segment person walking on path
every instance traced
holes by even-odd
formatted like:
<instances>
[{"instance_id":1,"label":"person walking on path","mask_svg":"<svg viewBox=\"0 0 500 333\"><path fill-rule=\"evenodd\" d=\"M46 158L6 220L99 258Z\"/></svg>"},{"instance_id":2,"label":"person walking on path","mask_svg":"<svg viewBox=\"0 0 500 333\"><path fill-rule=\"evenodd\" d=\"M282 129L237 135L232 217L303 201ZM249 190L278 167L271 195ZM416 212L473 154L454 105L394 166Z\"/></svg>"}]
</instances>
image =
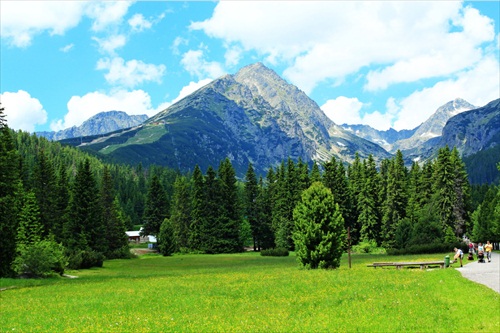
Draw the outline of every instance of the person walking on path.
<instances>
[{"instance_id":1,"label":"person walking on path","mask_svg":"<svg viewBox=\"0 0 500 333\"><path fill-rule=\"evenodd\" d=\"M455 268L461 273L463 277L475 282L482 284L492 289L498 293L500 293L500 254L495 252L491 252L492 260L490 264L486 265L479 263L476 261L470 262L462 267Z\"/></svg>"},{"instance_id":2,"label":"person walking on path","mask_svg":"<svg viewBox=\"0 0 500 333\"><path fill-rule=\"evenodd\" d=\"M491 243L489 242L491 241L487 241L487 242L484 247L485 253L486 251L486 256L488 260L488 262L491 262L491 254L493 247Z\"/></svg>"},{"instance_id":3,"label":"person walking on path","mask_svg":"<svg viewBox=\"0 0 500 333\"><path fill-rule=\"evenodd\" d=\"M460 261L460 267L463 267L463 252L462 250L455 247L454 249L455 253L454 260L455 260L459 259Z\"/></svg>"}]
</instances>

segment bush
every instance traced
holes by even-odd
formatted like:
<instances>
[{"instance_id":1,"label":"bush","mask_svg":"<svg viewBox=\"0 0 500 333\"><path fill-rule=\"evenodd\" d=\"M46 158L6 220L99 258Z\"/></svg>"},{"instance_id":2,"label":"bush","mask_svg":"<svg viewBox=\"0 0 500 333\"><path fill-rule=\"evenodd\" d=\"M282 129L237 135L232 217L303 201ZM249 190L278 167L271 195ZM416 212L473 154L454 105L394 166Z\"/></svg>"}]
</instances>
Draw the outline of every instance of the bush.
<instances>
[{"instance_id":1,"label":"bush","mask_svg":"<svg viewBox=\"0 0 500 333\"><path fill-rule=\"evenodd\" d=\"M270 249L266 249L261 251L260 254L262 256L277 256L275 257L284 256L289 256L289 251L285 248L272 248Z\"/></svg>"},{"instance_id":2,"label":"bush","mask_svg":"<svg viewBox=\"0 0 500 333\"><path fill-rule=\"evenodd\" d=\"M49 276L54 272L62 275L67 264L67 259L64 254L64 247L52 240L44 240L31 244L18 246L18 254L12 265L13 270L19 275L33 278L38 277L45 277Z\"/></svg>"},{"instance_id":3,"label":"bush","mask_svg":"<svg viewBox=\"0 0 500 333\"><path fill-rule=\"evenodd\" d=\"M352 252L357 253L372 253L381 254L385 253L385 249L377 247L377 246L376 242L372 240L372 241L365 240L352 247Z\"/></svg>"},{"instance_id":4,"label":"bush","mask_svg":"<svg viewBox=\"0 0 500 333\"><path fill-rule=\"evenodd\" d=\"M73 269L82 269L94 267L103 267L103 262L105 258L103 254L97 252L92 250L76 250L78 251L68 252L68 268Z\"/></svg>"}]
</instances>

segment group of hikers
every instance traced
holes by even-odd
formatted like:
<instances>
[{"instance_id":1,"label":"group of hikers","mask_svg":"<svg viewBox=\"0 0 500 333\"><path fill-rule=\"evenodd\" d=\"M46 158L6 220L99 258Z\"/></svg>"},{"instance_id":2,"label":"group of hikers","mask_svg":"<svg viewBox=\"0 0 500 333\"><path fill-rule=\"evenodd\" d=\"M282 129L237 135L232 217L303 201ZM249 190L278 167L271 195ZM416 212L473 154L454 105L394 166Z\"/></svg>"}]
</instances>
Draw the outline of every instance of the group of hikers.
<instances>
[{"instance_id":1,"label":"group of hikers","mask_svg":"<svg viewBox=\"0 0 500 333\"><path fill-rule=\"evenodd\" d=\"M477 255L478 262L485 263L484 257L486 253L486 259L491 263L491 253L493 249L493 245L488 240L486 244L481 243L475 244L469 240L468 245L469 251L468 260L474 260L474 255ZM463 267L463 262L462 262L464 254L462 250L458 248L454 248L455 255L454 260L460 260L460 267Z\"/></svg>"}]
</instances>

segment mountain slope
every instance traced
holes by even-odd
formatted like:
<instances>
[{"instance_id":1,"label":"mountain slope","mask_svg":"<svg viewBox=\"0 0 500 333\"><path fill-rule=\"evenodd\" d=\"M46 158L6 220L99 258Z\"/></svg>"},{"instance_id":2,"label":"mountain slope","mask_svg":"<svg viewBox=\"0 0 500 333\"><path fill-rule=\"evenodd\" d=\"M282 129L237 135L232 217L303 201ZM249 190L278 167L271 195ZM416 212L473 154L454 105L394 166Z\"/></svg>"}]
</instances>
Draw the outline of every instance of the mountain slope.
<instances>
[{"instance_id":1,"label":"mountain slope","mask_svg":"<svg viewBox=\"0 0 500 333\"><path fill-rule=\"evenodd\" d=\"M273 71L258 63L243 68L234 75L226 75L214 81L149 119L138 129L86 144L86 148L96 150L114 159L122 162L166 165L184 170L192 169L196 163L203 169L211 165L216 167L223 158L229 157L239 175L243 175L250 161L259 173L289 157L306 161L316 160L325 161L335 156L344 161L352 161L356 153L363 157L373 154L376 159L388 157L388 153L376 144L358 137L336 125L323 113L317 104L296 87L286 82Z\"/></svg>"},{"instance_id":2,"label":"mountain slope","mask_svg":"<svg viewBox=\"0 0 500 333\"><path fill-rule=\"evenodd\" d=\"M396 141L389 151L395 153L398 149L404 152L415 148L422 145L427 141L441 136L443 128L448 120L452 117L466 111L477 108L461 98L458 98L445 104L437 109L425 122L420 125L412 136L406 139Z\"/></svg>"},{"instance_id":3,"label":"mountain slope","mask_svg":"<svg viewBox=\"0 0 500 333\"><path fill-rule=\"evenodd\" d=\"M122 129L137 126L149 118L145 115L134 115L130 116L126 113L122 111L108 111L106 112L101 112L88 119L81 126L74 126L70 128L55 132L37 132L36 135L45 137L50 140L62 140L72 138L104 134L116 131Z\"/></svg>"},{"instance_id":4,"label":"mountain slope","mask_svg":"<svg viewBox=\"0 0 500 333\"><path fill-rule=\"evenodd\" d=\"M462 156L466 157L482 152L500 145L500 99L497 99L482 107L461 113L449 119L442 131L442 135L438 137L430 139L423 144L410 150L406 150L404 153L409 159L416 160L423 160L435 157L439 148L443 147L447 145L451 148L456 147ZM500 156L496 156L494 164L500 161Z\"/></svg>"}]
</instances>

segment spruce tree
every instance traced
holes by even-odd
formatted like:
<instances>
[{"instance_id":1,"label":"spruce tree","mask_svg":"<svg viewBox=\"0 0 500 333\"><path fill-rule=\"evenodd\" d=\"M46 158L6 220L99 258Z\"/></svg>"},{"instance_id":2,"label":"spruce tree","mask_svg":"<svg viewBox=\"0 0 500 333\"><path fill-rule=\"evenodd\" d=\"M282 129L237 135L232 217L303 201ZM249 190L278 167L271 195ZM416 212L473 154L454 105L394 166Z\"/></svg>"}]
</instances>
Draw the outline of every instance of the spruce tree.
<instances>
[{"instance_id":1,"label":"spruce tree","mask_svg":"<svg viewBox=\"0 0 500 333\"><path fill-rule=\"evenodd\" d=\"M35 195L32 191L29 191L24 197L21 209L19 213L19 224L17 232L16 243L17 249L21 246L26 246L31 245L38 242L42 240L43 236L43 226L40 220L40 213L37 201Z\"/></svg>"},{"instance_id":2,"label":"spruce tree","mask_svg":"<svg viewBox=\"0 0 500 333\"><path fill-rule=\"evenodd\" d=\"M458 239L465 233L469 218L468 212L470 211L471 203L471 190L465 166L456 147L451 151L450 161L453 167L454 181L454 199L453 206L454 224L452 229Z\"/></svg>"},{"instance_id":3,"label":"spruce tree","mask_svg":"<svg viewBox=\"0 0 500 333\"><path fill-rule=\"evenodd\" d=\"M7 277L13 274L11 264L15 257L17 226L18 228L17 213L16 208L18 207L16 203L18 199L16 195L20 185L20 180L19 169L20 161L19 156L14 144L14 140L11 131L8 127L3 108L0 103L0 233L2 240L0 243L0 277Z\"/></svg>"},{"instance_id":4,"label":"spruce tree","mask_svg":"<svg viewBox=\"0 0 500 333\"><path fill-rule=\"evenodd\" d=\"M148 190L144 215L144 223L142 231L141 230L142 235L149 235L158 236L159 234L161 225L164 219L168 217L168 206L166 194L158 176L154 174L151 180Z\"/></svg>"},{"instance_id":5,"label":"spruce tree","mask_svg":"<svg viewBox=\"0 0 500 333\"><path fill-rule=\"evenodd\" d=\"M261 227L259 223L261 222L259 215L257 203L258 192L258 188L257 179L253 167L252 163L249 163L247 171L245 178L244 191L244 214L250 225L253 242L253 247L254 251L260 250Z\"/></svg>"},{"instance_id":6,"label":"spruce tree","mask_svg":"<svg viewBox=\"0 0 500 333\"><path fill-rule=\"evenodd\" d=\"M275 247L275 236L272 227L272 203L270 197L269 184L267 187L264 185L264 181L262 177L260 177L258 185L258 194L256 200L257 213L257 217L260 222L259 224L260 228L259 233L260 234L259 245L261 249L269 249Z\"/></svg>"},{"instance_id":7,"label":"spruce tree","mask_svg":"<svg viewBox=\"0 0 500 333\"><path fill-rule=\"evenodd\" d=\"M160 232L158 236L158 245L159 251L162 255L166 256L170 256L178 250L178 245L173 224L171 222L169 218L165 218L161 225Z\"/></svg>"},{"instance_id":8,"label":"spruce tree","mask_svg":"<svg viewBox=\"0 0 500 333\"><path fill-rule=\"evenodd\" d=\"M204 177L201 170L197 164L194 169L192 178L191 203L191 224L189 238L189 247L193 250L202 251L203 236L204 238L203 231L206 221L205 190Z\"/></svg>"},{"instance_id":9,"label":"spruce tree","mask_svg":"<svg viewBox=\"0 0 500 333\"><path fill-rule=\"evenodd\" d=\"M394 245L395 235L395 230L402 219L406 217L407 193L407 170L404 164L402 152L398 150L395 157L390 161L387 177L387 183L386 196L383 205L382 230L382 236L384 247L391 247Z\"/></svg>"},{"instance_id":10,"label":"spruce tree","mask_svg":"<svg viewBox=\"0 0 500 333\"><path fill-rule=\"evenodd\" d=\"M108 166L104 166L100 196L102 216L102 223L105 227L105 254L107 258L111 259L128 257L128 238L125 232L126 230L121 209L119 205L118 198L116 197L110 172Z\"/></svg>"},{"instance_id":11,"label":"spruce tree","mask_svg":"<svg viewBox=\"0 0 500 333\"><path fill-rule=\"evenodd\" d=\"M191 214L191 206L190 187L188 179L184 176L178 176L174 184L174 191L172 201L170 222L172 226L178 247L182 249L188 249L190 244Z\"/></svg>"},{"instance_id":12,"label":"spruce tree","mask_svg":"<svg viewBox=\"0 0 500 333\"><path fill-rule=\"evenodd\" d=\"M294 210L293 214L295 223L295 228L293 234L293 238L295 243L297 259L302 266L308 269L323 268L339 268L345 239L344 222L338 204L334 203L333 197L331 191L320 182L312 183L310 188L303 192L301 200Z\"/></svg>"},{"instance_id":13,"label":"spruce tree","mask_svg":"<svg viewBox=\"0 0 500 333\"><path fill-rule=\"evenodd\" d=\"M435 206L438 210L438 215L440 219L442 230L444 231L449 227L454 228L455 222L454 204L456 199L455 192L455 169L451 161L451 153L447 145L446 147L439 149L437 159L435 163L433 178L434 179L433 190L433 196L431 200L435 202Z\"/></svg>"},{"instance_id":14,"label":"spruce tree","mask_svg":"<svg viewBox=\"0 0 500 333\"><path fill-rule=\"evenodd\" d=\"M361 240L370 241L376 241L379 245L381 241L380 234L380 216L378 208L378 193L379 191L378 176L374 159L372 155L369 155L368 159L363 161L363 166L361 170L361 188L357 199L358 204L357 209L359 213L358 220L358 224L360 227L360 234Z\"/></svg>"},{"instance_id":15,"label":"spruce tree","mask_svg":"<svg viewBox=\"0 0 500 333\"><path fill-rule=\"evenodd\" d=\"M57 218L57 204L56 200L57 188L55 172L52 162L47 156L44 149L39 149L35 166L34 167L34 189L40 211L40 218L43 228L44 235L53 234L55 230L54 224Z\"/></svg>"},{"instance_id":16,"label":"spruce tree","mask_svg":"<svg viewBox=\"0 0 500 333\"><path fill-rule=\"evenodd\" d=\"M221 232L222 238L219 251L227 253L238 252L243 251L243 245L240 237L241 221L239 196L236 184L236 178L235 171L229 159L227 158L221 162L218 171L219 178L220 180L219 185L221 205L221 214L219 217L219 227Z\"/></svg>"}]
</instances>

